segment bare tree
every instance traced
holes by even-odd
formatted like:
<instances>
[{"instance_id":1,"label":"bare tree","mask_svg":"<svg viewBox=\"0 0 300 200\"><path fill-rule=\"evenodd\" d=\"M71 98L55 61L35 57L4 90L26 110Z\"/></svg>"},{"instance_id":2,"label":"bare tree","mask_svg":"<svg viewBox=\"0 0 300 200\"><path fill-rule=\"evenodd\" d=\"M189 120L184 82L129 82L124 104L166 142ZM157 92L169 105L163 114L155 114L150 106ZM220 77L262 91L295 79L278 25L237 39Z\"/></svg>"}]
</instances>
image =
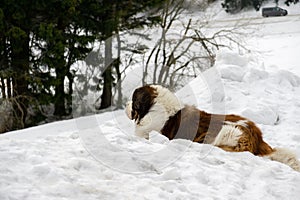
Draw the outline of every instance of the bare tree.
<instances>
[{"instance_id":1,"label":"bare tree","mask_svg":"<svg viewBox=\"0 0 300 200\"><path fill-rule=\"evenodd\" d=\"M238 41L236 36L240 34L237 30L239 29L239 25L232 28L222 28L214 33L209 35L204 33L206 21L201 22L198 20L189 19L185 21L182 19L186 12L186 2L183 0L167 0L165 5L161 11L162 20L159 24L160 32L160 36L157 40L154 46L148 55L147 59L144 66L142 82L144 84L151 83L164 85L172 89L184 83L185 79L194 78L202 71L214 65L216 56L215 51L221 47L227 47L228 41L242 46L242 44ZM178 27L181 27L181 31L178 31Z\"/></svg>"},{"instance_id":2,"label":"bare tree","mask_svg":"<svg viewBox=\"0 0 300 200\"><path fill-rule=\"evenodd\" d=\"M82 73L83 77L90 77L85 86L90 88L91 92L95 91L94 86L91 82L100 82L104 80L99 76L100 71L91 69L99 69L99 65L110 66L114 78L113 84L114 93L111 100L112 104L118 108L122 108L122 104L126 99L127 93L123 96L123 89L128 86L128 83L120 84L127 78L127 74L134 70L136 75L141 77L135 84L141 82L143 85L152 83L164 85L172 89L180 87L197 76L206 69L214 65L216 57L216 51L220 48L225 47L229 48L233 44L243 48L243 44L240 42L241 28L246 22L239 22L229 27L223 25L216 27L209 27L209 22L212 18L204 19L206 18L189 19L186 16L188 6L185 0L167 0L165 6L160 10L162 19L159 23L157 27L151 28L125 30L117 33L111 39L108 46L104 43L96 44L98 50L87 57L86 64L94 67L87 67L88 74ZM103 64L107 58L111 59L106 60L106 65ZM109 46L109 51L104 50ZM83 94L80 96L87 96L87 94ZM97 56L102 59L95 59ZM104 55L109 52L109 56ZM81 76L77 76L77 81ZM98 103L99 97L96 101Z\"/></svg>"}]
</instances>

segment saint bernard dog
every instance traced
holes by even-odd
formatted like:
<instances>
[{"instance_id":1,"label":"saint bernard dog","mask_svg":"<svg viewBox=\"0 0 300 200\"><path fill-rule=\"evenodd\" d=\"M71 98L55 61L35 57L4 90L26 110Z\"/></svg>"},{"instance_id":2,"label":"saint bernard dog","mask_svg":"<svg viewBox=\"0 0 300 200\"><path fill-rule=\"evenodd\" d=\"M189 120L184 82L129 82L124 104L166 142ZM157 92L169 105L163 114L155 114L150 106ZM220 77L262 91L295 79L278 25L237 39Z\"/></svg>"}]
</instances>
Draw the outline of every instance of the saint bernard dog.
<instances>
[{"instance_id":1,"label":"saint bernard dog","mask_svg":"<svg viewBox=\"0 0 300 200\"><path fill-rule=\"evenodd\" d=\"M135 122L135 135L148 139L151 131L157 131L171 140L178 138L187 139L195 142L211 144L220 148L226 151L235 152L249 151L255 155L267 157L272 160L278 161L286 164L295 170L300 171L300 163L294 153L286 149L280 148L272 148L262 139L262 133L255 123L243 117L236 115L223 115L211 114L200 110L193 106L187 105L183 105L171 91L159 85L148 85L135 89L132 97L132 101L129 101L126 106L126 113L129 118Z\"/></svg>"}]
</instances>

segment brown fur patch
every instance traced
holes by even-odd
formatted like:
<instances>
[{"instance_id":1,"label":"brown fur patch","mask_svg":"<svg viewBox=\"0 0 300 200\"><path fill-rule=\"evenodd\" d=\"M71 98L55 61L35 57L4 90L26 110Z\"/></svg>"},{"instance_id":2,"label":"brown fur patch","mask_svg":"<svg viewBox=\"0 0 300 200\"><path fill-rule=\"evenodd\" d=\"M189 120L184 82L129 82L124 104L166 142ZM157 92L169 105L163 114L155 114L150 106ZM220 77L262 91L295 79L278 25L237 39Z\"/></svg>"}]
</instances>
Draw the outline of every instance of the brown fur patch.
<instances>
[{"instance_id":1,"label":"brown fur patch","mask_svg":"<svg viewBox=\"0 0 300 200\"><path fill-rule=\"evenodd\" d=\"M218 134L222 128L226 123L232 122L234 123L242 120L246 120L246 126L240 125L236 125L243 133L239 139L237 146L223 146L225 145L217 146L227 151L232 151L236 152L247 151L260 156L267 155L273 152L273 150L268 144L264 142L262 138L262 134L259 128L252 122L243 117L236 115L220 115L210 114L200 110L192 106L185 106L182 110L178 111L174 116L171 116L162 129L161 133L170 139L179 138L187 139L191 140L195 142L203 143L207 143L211 144L215 139Z\"/></svg>"},{"instance_id":2,"label":"brown fur patch","mask_svg":"<svg viewBox=\"0 0 300 200\"><path fill-rule=\"evenodd\" d=\"M152 87L148 86L144 86L140 88L138 88L136 89L133 94L132 101L133 102L132 107L131 116L139 125L140 120L148 113L151 107L154 103L154 100L157 96L157 91Z\"/></svg>"}]
</instances>

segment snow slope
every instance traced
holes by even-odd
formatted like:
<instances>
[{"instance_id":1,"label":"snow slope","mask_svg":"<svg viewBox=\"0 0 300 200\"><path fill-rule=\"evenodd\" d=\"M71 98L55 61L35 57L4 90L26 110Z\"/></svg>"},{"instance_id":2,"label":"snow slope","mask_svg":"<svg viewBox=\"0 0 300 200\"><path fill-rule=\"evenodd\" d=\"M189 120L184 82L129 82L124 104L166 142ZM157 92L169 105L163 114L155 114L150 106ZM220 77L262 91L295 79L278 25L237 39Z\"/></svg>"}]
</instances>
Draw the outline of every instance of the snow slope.
<instances>
[{"instance_id":1,"label":"snow slope","mask_svg":"<svg viewBox=\"0 0 300 200\"><path fill-rule=\"evenodd\" d=\"M300 173L280 163L254 156L248 152L238 153L229 153L209 145L193 143L185 140L169 140L155 132L151 133L149 141L135 137L133 125L126 117L122 110L65 121L58 122L0 135L0 200L58 200L105 199L109 200L120 199L254 199L284 199L297 200L300 196ZM256 34L244 38L251 51L241 54L237 49L227 50L219 50L215 67L206 71L177 93L178 97L186 103L193 104L204 110L217 113L232 113L244 115L256 122L263 132L265 140L273 147L286 147L295 151L300 159L300 65L296 55L300 53L300 26L299 13L293 16L280 18L255 19ZM215 24L228 25L228 21L221 22L217 15ZM219 16L227 15L223 12ZM258 14L253 12L253 16Z\"/></svg>"}]
</instances>

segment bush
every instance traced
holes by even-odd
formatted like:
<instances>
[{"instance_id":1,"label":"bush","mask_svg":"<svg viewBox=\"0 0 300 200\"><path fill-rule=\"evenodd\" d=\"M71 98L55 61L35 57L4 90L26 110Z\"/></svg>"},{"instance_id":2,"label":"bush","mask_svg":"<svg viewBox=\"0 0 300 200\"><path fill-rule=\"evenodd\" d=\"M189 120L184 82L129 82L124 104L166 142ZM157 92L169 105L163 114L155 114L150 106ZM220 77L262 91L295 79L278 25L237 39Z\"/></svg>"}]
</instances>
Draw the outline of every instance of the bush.
<instances>
[{"instance_id":1,"label":"bush","mask_svg":"<svg viewBox=\"0 0 300 200\"><path fill-rule=\"evenodd\" d=\"M6 100L2 100L0 99L0 133L2 133L6 132L10 130L12 130L13 126L13 118L12 105L10 101L5 99Z\"/></svg>"}]
</instances>

